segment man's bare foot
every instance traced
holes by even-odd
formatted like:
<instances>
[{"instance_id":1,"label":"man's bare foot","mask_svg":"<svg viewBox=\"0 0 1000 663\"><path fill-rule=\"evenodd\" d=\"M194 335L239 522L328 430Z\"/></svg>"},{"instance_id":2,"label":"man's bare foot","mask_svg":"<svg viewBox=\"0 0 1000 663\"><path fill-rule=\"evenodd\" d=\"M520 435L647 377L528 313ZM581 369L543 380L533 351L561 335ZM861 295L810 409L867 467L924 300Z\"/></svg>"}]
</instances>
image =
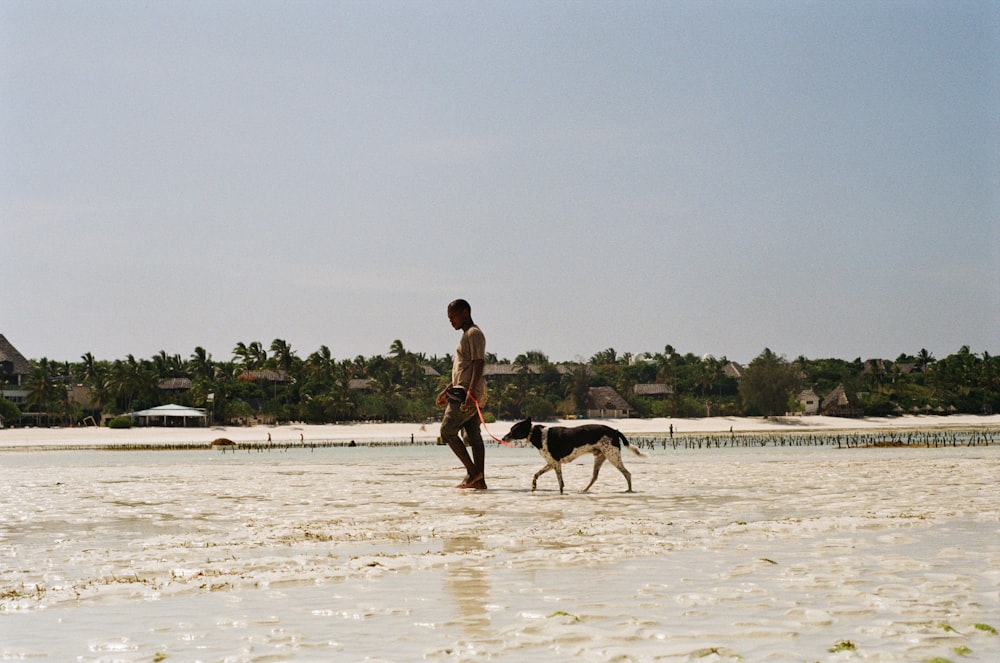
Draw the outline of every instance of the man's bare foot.
<instances>
[{"instance_id":1,"label":"man's bare foot","mask_svg":"<svg viewBox=\"0 0 1000 663\"><path fill-rule=\"evenodd\" d=\"M463 489L487 490L487 485L483 475L480 474L472 478L467 477L465 481L464 481L456 487Z\"/></svg>"}]
</instances>

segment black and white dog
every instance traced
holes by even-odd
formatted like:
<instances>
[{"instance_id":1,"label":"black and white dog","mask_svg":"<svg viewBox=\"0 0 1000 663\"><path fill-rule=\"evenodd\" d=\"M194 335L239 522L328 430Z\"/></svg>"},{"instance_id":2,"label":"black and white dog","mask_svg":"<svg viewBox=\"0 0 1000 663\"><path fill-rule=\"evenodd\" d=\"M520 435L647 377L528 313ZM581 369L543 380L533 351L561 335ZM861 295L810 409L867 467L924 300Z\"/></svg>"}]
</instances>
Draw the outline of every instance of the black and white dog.
<instances>
[{"instance_id":1,"label":"black and white dog","mask_svg":"<svg viewBox=\"0 0 1000 663\"><path fill-rule=\"evenodd\" d=\"M503 438L505 442L525 439L536 447L547 464L533 476L532 491L536 490L538 478L547 471L555 469L561 494L564 486L561 468L561 464L571 462L581 456L592 452L595 458L592 479L583 492L587 491L596 481L601 466L606 459L624 475L628 484L628 492L632 492L631 474L625 467L621 458L621 444L640 456L645 455L630 445L626 437L619 431L608 426L599 424L587 424L575 427L547 427L540 425L533 425L531 419L517 422Z\"/></svg>"}]
</instances>

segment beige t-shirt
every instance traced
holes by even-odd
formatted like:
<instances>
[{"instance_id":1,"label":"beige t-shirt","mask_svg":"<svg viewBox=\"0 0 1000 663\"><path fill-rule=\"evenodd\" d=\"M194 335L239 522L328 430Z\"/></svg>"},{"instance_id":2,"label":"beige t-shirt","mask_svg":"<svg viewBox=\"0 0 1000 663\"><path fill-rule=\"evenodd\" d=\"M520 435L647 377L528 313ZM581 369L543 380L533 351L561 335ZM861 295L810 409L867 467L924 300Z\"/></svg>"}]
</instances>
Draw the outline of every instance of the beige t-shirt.
<instances>
[{"instance_id":1,"label":"beige t-shirt","mask_svg":"<svg viewBox=\"0 0 1000 663\"><path fill-rule=\"evenodd\" d=\"M485 360L486 340L482 331L478 326L474 325L463 333L458 344L453 362L452 379L452 385L470 388L474 360ZM486 400L486 387L485 380L481 378L476 385L471 385L473 395L481 406Z\"/></svg>"}]
</instances>

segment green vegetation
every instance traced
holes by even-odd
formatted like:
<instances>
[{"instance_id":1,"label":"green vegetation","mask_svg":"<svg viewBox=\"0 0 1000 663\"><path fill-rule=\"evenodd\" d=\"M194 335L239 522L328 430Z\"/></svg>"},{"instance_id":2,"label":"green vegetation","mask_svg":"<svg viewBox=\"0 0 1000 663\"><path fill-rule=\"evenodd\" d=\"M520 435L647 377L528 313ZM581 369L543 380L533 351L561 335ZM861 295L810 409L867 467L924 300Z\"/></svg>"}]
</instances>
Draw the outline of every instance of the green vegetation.
<instances>
[{"instance_id":1,"label":"green vegetation","mask_svg":"<svg viewBox=\"0 0 1000 663\"><path fill-rule=\"evenodd\" d=\"M848 640L837 641L834 646L828 649L828 652L832 653L836 653L844 651L856 651L857 647L854 643Z\"/></svg>"},{"instance_id":2,"label":"green vegetation","mask_svg":"<svg viewBox=\"0 0 1000 663\"><path fill-rule=\"evenodd\" d=\"M977 623L973 625L974 629L993 635L997 635L998 633L997 629L990 625L982 623Z\"/></svg>"},{"instance_id":3,"label":"green vegetation","mask_svg":"<svg viewBox=\"0 0 1000 663\"><path fill-rule=\"evenodd\" d=\"M925 350L893 360L786 359L767 348L744 368L724 358L679 353L668 344L661 353L619 354L611 347L585 361L554 363L541 351L529 351L511 360L488 357L488 364L503 369L487 375L490 391L486 421L527 417L543 420L557 416L586 415L586 397L591 387L613 387L641 417L774 416L802 409L795 396L811 388L821 399L836 393L842 396L823 413L847 416L917 413L979 413L1000 411L1000 359L986 352L974 354L967 346L939 361ZM98 360L88 352L76 362L59 362L44 358L33 362L34 372L22 384L28 393L21 411L0 397L0 413L8 424L77 424L90 417L97 421L132 411L172 403L207 409L212 424L368 421L426 421L441 415L434 403L435 394L449 379L452 357L410 352L397 339L385 355L336 359L326 345L302 358L285 340L275 339L268 347L258 341L236 343L230 359L219 361L198 346L188 358L161 352L148 359ZM636 392L635 385L659 385L662 390Z\"/></svg>"},{"instance_id":4,"label":"green vegetation","mask_svg":"<svg viewBox=\"0 0 1000 663\"><path fill-rule=\"evenodd\" d=\"M6 425L14 425L21 421L21 411L15 404L5 398L0 398L0 422L2 422Z\"/></svg>"},{"instance_id":5,"label":"green vegetation","mask_svg":"<svg viewBox=\"0 0 1000 663\"><path fill-rule=\"evenodd\" d=\"M112 418L108 422L108 427L114 429L126 429L131 428L133 424L132 419L126 416L117 416Z\"/></svg>"},{"instance_id":6,"label":"green vegetation","mask_svg":"<svg viewBox=\"0 0 1000 663\"><path fill-rule=\"evenodd\" d=\"M738 388L745 408L748 413L770 416L781 415L795 408L791 400L793 392L800 382L796 368L781 357L777 356L770 349L766 349L750 363Z\"/></svg>"},{"instance_id":7,"label":"green vegetation","mask_svg":"<svg viewBox=\"0 0 1000 663\"><path fill-rule=\"evenodd\" d=\"M551 619L557 617L569 617L572 621L577 622L581 621L579 617L570 613L559 610L561 611L556 611L550 614L547 618Z\"/></svg>"}]
</instances>

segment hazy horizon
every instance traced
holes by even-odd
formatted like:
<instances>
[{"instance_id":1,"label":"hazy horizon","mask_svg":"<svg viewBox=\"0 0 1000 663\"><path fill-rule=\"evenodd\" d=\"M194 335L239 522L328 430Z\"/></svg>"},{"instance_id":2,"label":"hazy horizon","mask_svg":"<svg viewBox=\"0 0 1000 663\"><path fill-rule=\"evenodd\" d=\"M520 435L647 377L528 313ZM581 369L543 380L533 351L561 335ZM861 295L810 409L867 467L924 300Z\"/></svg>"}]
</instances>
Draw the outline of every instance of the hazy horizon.
<instances>
[{"instance_id":1,"label":"hazy horizon","mask_svg":"<svg viewBox=\"0 0 1000 663\"><path fill-rule=\"evenodd\" d=\"M553 357L543 348L529 348L510 356L496 355L498 362L513 362L518 356L532 352L541 352L553 363L588 362L595 355L605 350L614 349L619 358L628 353L633 360L644 354L652 356L663 352L664 348L635 351L620 351L612 345L585 356L578 354L571 357ZM723 353L696 353L689 349L674 347L674 351L680 355L693 354L703 359L709 356L739 363L744 365L749 363L767 348L791 361L802 355L788 356L766 345L751 357L739 358ZM924 347L911 351L905 350L881 356L862 354L851 357L841 356L805 356L809 360L834 359L847 361L877 359L894 361L901 355L916 356ZM454 348L439 352L433 352L409 346L404 339L399 339L406 351L430 358L440 358L454 354ZM369 358L380 356L387 357L391 355L391 350L388 346L384 351L367 354L347 352L341 356L331 352L334 361L353 360L360 355ZM134 356L138 360L150 360L162 350L169 356L180 355L183 360L188 360L197 346L188 351L170 351L162 349L144 356ZM30 356L22 352L28 360L37 360L44 357L52 361L78 363L81 357L72 358L58 357L46 355ZM269 347L274 340L246 339L241 341L248 345L254 341L260 341L269 360L275 355ZM292 346L293 354L303 360L321 348L300 348ZM218 355L207 349L213 361L220 362L236 361L232 351ZM126 359L128 353L115 356L101 356L91 353L97 361L112 361ZM968 344L964 344L940 355L928 350L935 361L955 353ZM976 348L969 346L969 350L977 356L987 352L992 356L996 354L987 348ZM20 352L21 348L8 337L8 341ZM488 349L488 355L497 354Z\"/></svg>"}]
</instances>

